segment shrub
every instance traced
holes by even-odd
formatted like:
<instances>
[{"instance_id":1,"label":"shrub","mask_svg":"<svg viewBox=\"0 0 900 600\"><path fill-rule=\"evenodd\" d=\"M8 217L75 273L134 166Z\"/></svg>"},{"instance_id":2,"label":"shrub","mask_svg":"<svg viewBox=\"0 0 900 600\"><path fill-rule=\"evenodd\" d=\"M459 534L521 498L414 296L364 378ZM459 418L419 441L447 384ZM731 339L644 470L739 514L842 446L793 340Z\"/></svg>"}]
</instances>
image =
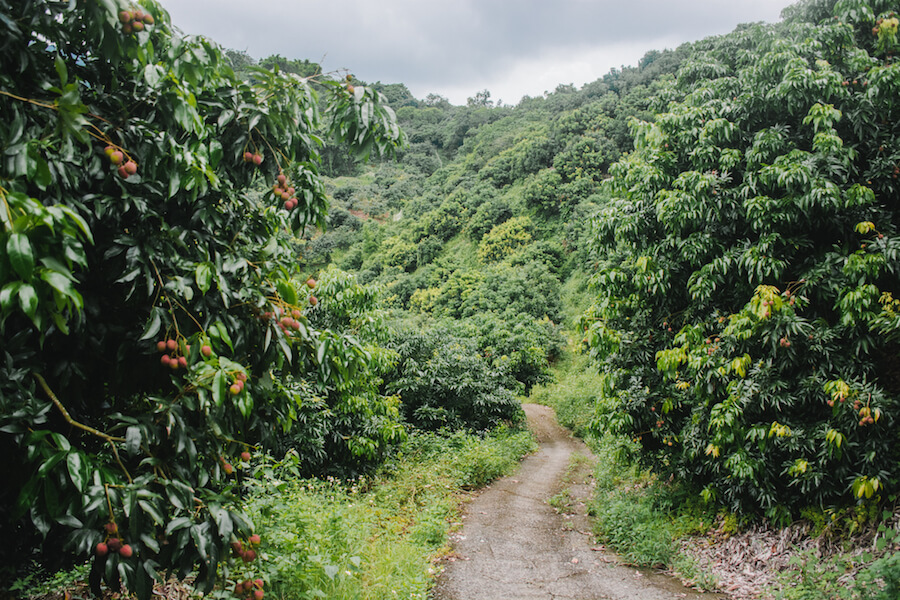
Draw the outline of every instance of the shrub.
<instances>
[{"instance_id":1,"label":"shrub","mask_svg":"<svg viewBox=\"0 0 900 600\"><path fill-rule=\"evenodd\" d=\"M0 497L0 534L4 567L26 559L44 542L42 557L94 556L90 580L96 593L104 580L117 591L120 583L145 600L159 571L184 576L197 569L197 586L209 592L222 565L231 561L230 542L248 538L253 530L238 493L243 451L278 446L301 415L325 419L344 461L372 461L403 437L395 402L362 379L378 372L370 353L351 331L318 329L312 316L319 310L296 259L296 243L307 227L324 224L326 201L317 170L321 155L312 135L348 141L362 154L403 143L392 114L376 91L360 86L352 96L341 81L321 80L315 91L306 81L285 73L253 68L253 84L238 80L213 42L174 35L167 13L150 0L138 6L94 1L66 3L39 1L0 4L2 90L0 143L10 158L0 165L0 323L0 444L10 465ZM130 551L95 552L96 545L114 538L126 541Z\"/></svg>"},{"instance_id":2,"label":"shrub","mask_svg":"<svg viewBox=\"0 0 900 600\"><path fill-rule=\"evenodd\" d=\"M693 57L682 65L676 82L661 95L670 103L653 123L632 121L636 151L612 167L606 191L610 197L596 220L594 252L598 300L583 322L594 354L615 377L616 406L602 423L641 442L645 462L703 488L703 497L741 511L762 512L775 519L787 518L804 504L828 505L895 492L900 478L900 450L895 433L900 389L896 380L898 324L893 294L900 284L897 197L900 148L896 129L900 72L890 58L898 40L886 31L888 3L856 1L835 3L828 19L815 24L797 18L778 26L753 26L699 44Z\"/></svg>"}]
</instances>

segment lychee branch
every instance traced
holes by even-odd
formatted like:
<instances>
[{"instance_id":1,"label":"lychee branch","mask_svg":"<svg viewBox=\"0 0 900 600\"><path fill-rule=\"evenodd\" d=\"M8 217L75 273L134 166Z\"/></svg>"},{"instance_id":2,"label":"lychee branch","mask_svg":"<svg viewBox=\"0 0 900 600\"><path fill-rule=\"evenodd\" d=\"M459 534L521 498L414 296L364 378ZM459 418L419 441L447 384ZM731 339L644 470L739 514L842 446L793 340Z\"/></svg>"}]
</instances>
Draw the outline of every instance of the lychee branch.
<instances>
[{"instance_id":1,"label":"lychee branch","mask_svg":"<svg viewBox=\"0 0 900 600\"><path fill-rule=\"evenodd\" d=\"M109 435L96 429L78 422L73 419L54 393L50 388L45 379L39 373L32 373L44 391L61 413L68 424L101 438L110 443L119 442L125 442L124 438L117 437Z\"/></svg>"},{"instance_id":2,"label":"lychee branch","mask_svg":"<svg viewBox=\"0 0 900 600\"><path fill-rule=\"evenodd\" d=\"M38 373L32 373L44 391L58 409L67 423L72 426L99 437L109 443L113 451L116 461L131 484L132 478L122 462L116 446L116 442L126 442L125 438L118 437L107 434L89 426L78 422L74 420L49 386L44 378Z\"/></svg>"}]
</instances>

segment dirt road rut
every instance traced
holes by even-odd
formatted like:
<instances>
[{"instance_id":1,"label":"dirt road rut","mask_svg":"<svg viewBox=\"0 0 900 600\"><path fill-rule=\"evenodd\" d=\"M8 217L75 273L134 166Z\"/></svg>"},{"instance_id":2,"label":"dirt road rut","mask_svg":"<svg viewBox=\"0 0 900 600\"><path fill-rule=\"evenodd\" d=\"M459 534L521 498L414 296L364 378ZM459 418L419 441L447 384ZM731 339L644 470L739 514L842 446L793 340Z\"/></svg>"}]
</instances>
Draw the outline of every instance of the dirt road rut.
<instances>
[{"instance_id":1,"label":"dirt road rut","mask_svg":"<svg viewBox=\"0 0 900 600\"><path fill-rule=\"evenodd\" d=\"M434 594L435 600L640 600L713 599L721 596L694 592L670 577L621 565L615 555L598 548L593 542L590 524L581 501L590 497L590 486L569 466L581 464L586 473L588 461L572 461L573 455L590 456L588 449L557 424L551 409L537 405L524 405L530 426L540 442L540 450L524 460L516 474L496 482L481 493L467 506L462 529L454 534L454 551L438 581ZM560 513L548 503L555 495L557 499L567 498L572 509ZM566 496L559 495L562 489L569 490Z\"/></svg>"}]
</instances>

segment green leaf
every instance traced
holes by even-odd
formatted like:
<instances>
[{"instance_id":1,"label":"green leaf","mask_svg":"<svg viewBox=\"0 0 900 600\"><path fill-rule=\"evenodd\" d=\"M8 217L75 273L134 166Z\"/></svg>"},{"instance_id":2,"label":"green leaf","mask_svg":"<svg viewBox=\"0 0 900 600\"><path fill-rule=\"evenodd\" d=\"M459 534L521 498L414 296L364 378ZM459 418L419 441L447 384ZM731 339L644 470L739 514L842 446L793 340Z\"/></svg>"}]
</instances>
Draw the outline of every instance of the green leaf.
<instances>
[{"instance_id":1,"label":"green leaf","mask_svg":"<svg viewBox=\"0 0 900 600\"><path fill-rule=\"evenodd\" d=\"M33 321L36 321L37 312L39 303L37 294L34 287L30 284L22 284L18 291L19 304L24 313Z\"/></svg>"},{"instance_id":2,"label":"green leaf","mask_svg":"<svg viewBox=\"0 0 900 600\"><path fill-rule=\"evenodd\" d=\"M167 522L163 515L153 503L142 499L137 501L138 506L142 508L144 513L150 515L156 525L161 525Z\"/></svg>"},{"instance_id":3,"label":"green leaf","mask_svg":"<svg viewBox=\"0 0 900 600\"><path fill-rule=\"evenodd\" d=\"M21 233L13 233L7 242L6 249L11 265L21 278L26 281L30 281L34 270L35 262L34 254L32 246L27 236Z\"/></svg>"},{"instance_id":4,"label":"green leaf","mask_svg":"<svg viewBox=\"0 0 900 600\"><path fill-rule=\"evenodd\" d=\"M150 318L146 325L140 340L143 341L152 338L157 335L161 328L161 321L163 312L161 308L155 306L151 311Z\"/></svg>"},{"instance_id":5,"label":"green leaf","mask_svg":"<svg viewBox=\"0 0 900 600\"><path fill-rule=\"evenodd\" d=\"M5 313L11 311L14 299L17 297L18 291L23 284L19 281L14 281L7 284L0 290L0 310Z\"/></svg>"},{"instance_id":6,"label":"green leaf","mask_svg":"<svg viewBox=\"0 0 900 600\"><path fill-rule=\"evenodd\" d=\"M87 482L83 468L83 464L81 456L78 452L70 452L66 457L67 466L70 478L79 493L83 492L84 486Z\"/></svg>"},{"instance_id":7,"label":"green leaf","mask_svg":"<svg viewBox=\"0 0 900 600\"><path fill-rule=\"evenodd\" d=\"M60 87L65 87L68 82L68 77L67 68L65 63L59 54L56 54L54 62L55 69L60 80Z\"/></svg>"},{"instance_id":8,"label":"green leaf","mask_svg":"<svg viewBox=\"0 0 900 600\"><path fill-rule=\"evenodd\" d=\"M283 300L290 305L297 305L297 294L292 284L288 281L280 280L276 282L276 289Z\"/></svg>"},{"instance_id":9,"label":"green leaf","mask_svg":"<svg viewBox=\"0 0 900 600\"><path fill-rule=\"evenodd\" d=\"M224 324L220 321L218 321L212 325L208 331L209 335L225 343L232 351L234 350L233 343Z\"/></svg>"},{"instance_id":10,"label":"green leaf","mask_svg":"<svg viewBox=\"0 0 900 600\"><path fill-rule=\"evenodd\" d=\"M221 371L217 371L213 379L212 388L212 394L214 403L220 407L223 405L226 394L226 376L225 372L220 370Z\"/></svg>"},{"instance_id":11,"label":"green leaf","mask_svg":"<svg viewBox=\"0 0 900 600\"><path fill-rule=\"evenodd\" d=\"M197 264L195 271L195 279L198 287L204 295L210 288L213 277L213 265L208 262Z\"/></svg>"}]
</instances>

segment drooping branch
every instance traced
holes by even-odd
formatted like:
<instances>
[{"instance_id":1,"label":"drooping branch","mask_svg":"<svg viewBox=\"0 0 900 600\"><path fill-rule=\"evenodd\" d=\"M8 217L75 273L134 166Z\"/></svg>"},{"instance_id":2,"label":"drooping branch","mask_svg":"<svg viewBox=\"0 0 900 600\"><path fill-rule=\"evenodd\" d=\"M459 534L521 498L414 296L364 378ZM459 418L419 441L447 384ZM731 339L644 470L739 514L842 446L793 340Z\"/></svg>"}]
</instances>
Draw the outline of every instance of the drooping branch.
<instances>
[{"instance_id":1,"label":"drooping branch","mask_svg":"<svg viewBox=\"0 0 900 600\"><path fill-rule=\"evenodd\" d=\"M92 434L110 443L121 442L125 442L124 438L112 436L87 425L78 422L73 419L55 394L51 389L44 378L39 373L32 373L44 391L61 413L68 424L72 426Z\"/></svg>"}]
</instances>

